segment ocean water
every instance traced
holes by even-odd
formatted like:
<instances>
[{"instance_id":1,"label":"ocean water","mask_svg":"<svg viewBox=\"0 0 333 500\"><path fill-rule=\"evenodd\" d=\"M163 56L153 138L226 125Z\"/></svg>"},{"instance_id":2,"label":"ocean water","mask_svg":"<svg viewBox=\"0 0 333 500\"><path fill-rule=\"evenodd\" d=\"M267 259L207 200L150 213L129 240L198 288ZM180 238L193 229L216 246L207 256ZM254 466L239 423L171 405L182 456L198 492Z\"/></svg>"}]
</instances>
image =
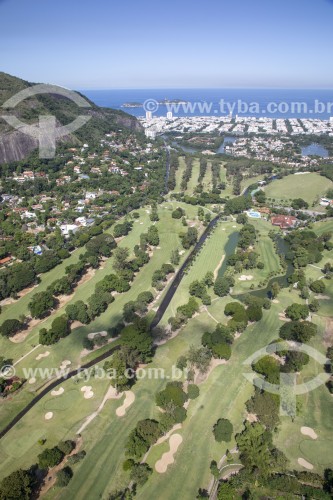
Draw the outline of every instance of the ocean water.
<instances>
[{"instance_id":1,"label":"ocean water","mask_svg":"<svg viewBox=\"0 0 333 500\"><path fill-rule=\"evenodd\" d=\"M165 116L168 111L172 111L174 116L226 116L232 113L233 115L278 118L315 118L326 120L333 116L333 90L263 89L139 89L85 90L79 90L99 106L121 109L137 117L144 117L146 109L153 111L153 116ZM129 108L122 105L130 102L141 103L142 107ZM178 100L185 101L185 104L160 104L164 100L174 101ZM143 107L144 102L148 102L147 109Z\"/></svg>"}]
</instances>

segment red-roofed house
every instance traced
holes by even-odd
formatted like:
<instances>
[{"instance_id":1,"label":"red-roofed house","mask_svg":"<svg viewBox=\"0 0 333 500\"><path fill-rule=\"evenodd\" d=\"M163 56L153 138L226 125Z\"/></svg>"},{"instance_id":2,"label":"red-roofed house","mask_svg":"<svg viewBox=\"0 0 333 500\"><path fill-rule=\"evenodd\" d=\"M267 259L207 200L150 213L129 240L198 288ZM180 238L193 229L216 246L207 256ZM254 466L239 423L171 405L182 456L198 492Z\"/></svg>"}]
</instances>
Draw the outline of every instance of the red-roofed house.
<instances>
[{"instance_id":1,"label":"red-roofed house","mask_svg":"<svg viewBox=\"0 0 333 500\"><path fill-rule=\"evenodd\" d=\"M272 225L276 226L280 226L281 229L288 229L296 227L297 221L296 217L292 216L290 216L278 215L271 218L271 221Z\"/></svg>"}]
</instances>

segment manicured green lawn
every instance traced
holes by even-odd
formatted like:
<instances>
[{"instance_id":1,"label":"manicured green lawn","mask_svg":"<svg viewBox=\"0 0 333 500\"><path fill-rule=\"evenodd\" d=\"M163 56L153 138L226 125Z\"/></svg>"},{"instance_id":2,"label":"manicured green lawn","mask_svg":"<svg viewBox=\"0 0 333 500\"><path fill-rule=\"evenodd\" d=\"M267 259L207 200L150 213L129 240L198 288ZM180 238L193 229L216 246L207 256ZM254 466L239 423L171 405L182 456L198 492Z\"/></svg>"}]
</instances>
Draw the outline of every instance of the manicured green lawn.
<instances>
[{"instance_id":1,"label":"manicured green lawn","mask_svg":"<svg viewBox=\"0 0 333 500\"><path fill-rule=\"evenodd\" d=\"M326 191L332 187L333 183L326 178L315 173L308 173L310 174L298 175L289 175L279 180L275 180L265 187L265 193L267 198L284 201L296 198L301 198L308 202L311 208L313 203L318 204L320 197L325 195Z\"/></svg>"},{"instance_id":2,"label":"manicured green lawn","mask_svg":"<svg viewBox=\"0 0 333 500\"><path fill-rule=\"evenodd\" d=\"M323 473L324 469L331 465L333 461L332 417L333 405L333 398L324 384L315 390L297 398L301 406L300 413L293 422L288 417L283 417L279 433L276 436L275 442L280 449L283 450L290 462L290 468L301 470L305 470L298 463L298 458L302 458L311 463L314 467L314 472ZM323 368L316 362L312 360L308 366L303 369L298 383L305 381L309 381L316 375L323 372ZM312 346L319 350L324 354L326 350L321 342L323 331L320 329L319 335L311 342ZM301 426L306 426L312 428L318 436L318 440L313 440L309 437L304 436L301 432Z\"/></svg>"},{"instance_id":3,"label":"manicured green lawn","mask_svg":"<svg viewBox=\"0 0 333 500\"><path fill-rule=\"evenodd\" d=\"M234 293L241 293L245 291L250 291L250 288L253 284L255 289L260 288L259 283L265 281L271 273L283 274L279 258L275 250L273 241L271 239L268 235L269 231L276 229L270 223L261 218L261 220L249 219L249 223L255 226L256 230L259 231L258 242L253 250L260 256L258 260L264 263L264 268L262 269L255 268L241 271L241 273L235 275L235 282ZM241 275L252 276L252 280L244 281L239 280Z\"/></svg>"},{"instance_id":4,"label":"manicured green lawn","mask_svg":"<svg viewBox=\"0 0 333 500\"><path fill-rule=\"evenodd\" d=\"M263 322L250 328L235 342L232 357L228 364L219 366L200 387L200 397L189 404L188 417L180 431L183 441L175 457L176 461L165 474L154 473L148 484L139 493L139 498L157 498L159 491L163 491L163 498L172 499L176 490L185 500L194 498L198 488L206 486L209 480L209 464L212 459L218 460L234 443L220 444L215 442L211 429L219 417L227 417L233 422L235 432L240 431L245 414L244 404L254 390L242 375L243 368L242 363L248 356L274 338L279 322L276 314L265 313ZM117 401L108 402L104 410L83 432L84 446L88 456L77 467L77 471L66 492L61 493L60 498L85 498L98 497L126 484L128 480L121 466L124 459L124 447L127 436L138 420L149 417L158 418L159 414L154 402L154 394L166 385L164 379L144 379L137 382L133 389L137 398L125 417L119 418L114 415L115 408L121 404ZM0 448L5 455L5 461L0 466L1 475L20 466L26 466L35 460L40 448L35 442L42 437L46 438L49 447L65 437L72 437L84 420L99 404L105 387L104 382L95 379L84 384L93 386L96 397L85 401L77 387L73 380L62 384L66 392L54 403L55 397L46 397L12 430L0 444ZM186 353L190 345L199 345L203 331L214 328L215 322L204 312L191 321L178 336L158 349L152 367L164 368L167 378L178 357ZM153 450L148 460L152 464L165 450L163 445ZM46 423L43 414L53 408L54 418ZM19 438L25 435L19 449L12 444L14 436ZM73 397L73 405L69 407L65 394L70 391ZM220 307L219 319L225 321L223 313L224 307ZM36 421L40 423L36 432Z\"/></svg>"},{"instance_id":5,"label":"manicured green lawn","mask_svg":"<svg viewBox=\"0 0 333 500\"><path fill-rule=\"evenodd\" d=\"M214 271L217 267L225 253L224 249L230 234L236 231L240 226L233 222L220 222L206 241L195 261L188 271L187 275L184 277L179 286L177 292L173 298L162 319L161 324L166 324L169 317L174 316L176 312L177 307L187 302L189 298L189 286L193 281L202 279L208 271Z\"/></svg>"},{"instance_id":6,"label":"manicured green lawn","mask_svg":"<svg viewBox=\"0 0 333 500\"><path fill-rule=\"evenodd\" d=\"M210 192L212 189L212 175L211 162L209 161L207 161L207 168L202 182L203 186L203 190L206 192Z\"/></svg>"},{"instance_id":7,"label":"manicured green lawn","mask_svg":"<svg viewBox=\"0 0 333 500\"><path fill-rule=\"evenodd\" d=\"M180 192L181 190L181 183L183 174L185 170L186 165L185 164L185 158L183 157L179 157L179 166L176 172L176 185L174 191L176 192Z\"/></svg>"},{"instance_id":8,"label":"manicured green lawn","mask_svg":"<svg viewBox=\"0 0 333 500\"><path fill-rule=\"evenodd\" d=\"M193 195L195 189L198 185L198 180L200 168L200 163L199 159L195 158L192 161L192 173L187 185L186 194L191 195Z\"/></svg>"},{"instance_id":9,"label":"manicured green lawn","mask_svg":"<svg viewBox=\"0 0 333 500\"><path fill-rule=\"evenodd\" d=\"M234 439L229 443L216 443L211 429L219 418L229 418L233 424L235 434L241 431L246 414L245 403L253 392L253 387L242 374L251 370L243 364L249 356L278 337L279 328L283 324L278 314L294 302L303 302L296 290L283 289L269 311L265 311L261 322L252 325L234 342L231 359L226 364L218 366L200 386L200 396L189 404L187 419L179 431L184 439L175 456L175 463L168 468L166 474L159 474L155 471L145 486L138 490L137 499L194 500L199 488L207 488L210 478L209 463L213 460L219 461L227 449L236 445ZM109 492L128 486L129 476L122 469L126 439L139 420L146 418L159 418L160 414L155 404L155 394L165 386L180 355L186 354L191 345L200 346L203 332L213 330L217 322L226 323L224 309L231 297L218 298L212 294L214 301L186 324L177 336L158 348L153 361L147 368L164 368L165 378L148 377L137 381L133 388L136 399L123 418L116 417L115 410L123 401L108 401L102 411L82 433L86 458L74 467L74 476L66 490L53 489L47 494L46 499L74 499L108 498ZM62 439L73 438L87 416L97 409L109 384L108 380L93 378L88 381L70 380L61 385L66 391L60 396L46 396L0 441L0 452L3 459L0 465L0 478L21 467L28 467L37 460L37 455L44 449L36 442L41 438L47 438L46 446L51 447ZM79 363L82 340L87 333L103 330L116 323L126 302L135 299L139 292L150 289L152 272L169 260L172 249L180 247L179 232L185 229L180 222L171 218L171 211L178 206L185 207L188 219L196 220L197 208L176 202L161 204L158 225L161 242L147 266L143 268L135 279L129 292L117 296L106 312L87 327L78 328L68 337L55 346L39 348L21 362L18 367L38 366L43 367L59 366L64 359L72 360L72 366ZM278 446L290 460L290 467L300 469L296 458L303 457L315 466L314 472L322 472L326 465L333 462L331 439L332 397L324 386L301 397L302 412L294 421L283 417L280 432L274 437ZM221 222L210 236L180 285L162 320L163 326L179 305L187 302L189 284L196 279L202 279L208 270L214 271L221 260L229 235L241 228L234 222ZM267 233L272 227L264 221L252 221L261 232L258 249L265 264L264 274L256 276L254 283L279 267L279 262ZM139 240L139 236L150 224L149 215L144 208L130 235L119 244L132 248ZM92 294L95 283L112 271L112 257L103 269L78 291L73 300L85 299ZM31 397L27 388L13 398L4 413L2 404L2 422L7 422L14 404L16 409ZM10 346L16 357L29 351L37 339L38 331L31 333L24 343ZM321 315L322 307L314 320L319 326L320 332L311 344L324 353L325 349L322 343L326 321ZM168 447L167 442L152 448L147 459L152 468ZM312 361L302 372L301 379L310 379L323 369ZM319 436L318 441L311 441L299 432L302 425L313 427ZM80 389L83 385L92 385L94 393L93 399L85 400ZM37 363L34 357L48 349L51 355ZM240 292L247 290L248 282L236 282ZM53 420L45 421L44 416L47 411L54 411ZM320 271L315 268L308 268L314 279Z\"/></svg>"},{"instance_id":10,"label":"manicured green lawn","mask_svg":"<svg viewBox=\"0 0 333 500\"><path fill-rule=\"evenodd\" d=\"M246 177L242 180L241 185L241 192L247 188L249 186L258 182L258 181L263 180L264 175L257 175L259 176L250 177Z\"/></svg>"},{"instance_id":11,"label":"manicured green lawn","mask_svg":"<svg viewBox=\"0 0 333 500\"><path fill-rule=\"evenodd\" d=\"M59 368L63 360L71 360L71 369L82 363L80 355L82 348L82 340L88 333L103 331L116 324L121 318L124 304L131 300L135 300L139 293L146 290L152 290L151 283L153 272L170 259L171 251L176 248L181 248L179 233L184 229L180 220L172 219L171 212L179 205L186 208L187 217L194 220L197 216L197 207L180 204L173 201L162 205L159 211L160 220L157 224L160 237L160 248L156 248L148 264L141 269L135 278L130 290L124 294L117 295L115 300L106 311L87 326L76 328L69 336L52 346L41 346L26 357L16 366L17 374L23 376L23 368ZM106 261L105 266L97 271L93 278L76 289L74 297L63 307L59 309L42 323L33 329L26 338L24 342L16 343L0 337L0 347L6 357L15 361L31 351L38 343L39 328L50 326L54 318L64 313L67 305L78 300L86 301L93 292L95 286L105 275L113 272L112 263L112 257ZM17 412L21 408L32 398L43 383L37 378L37 382L31 385L26 384L22 391L14 396L12 401L5 401L0 409L0 424L2 428ZM134 223L133 228L129 235L121 240L118 246L128 246L131 250L139 241L140 234L146 231L151 222L145 208L140 211L140 219ZM37 361L36 356L47 351L51 352L49 356ZM153 307L157 307L164 295L164 291ZM197 222L199 230L203 230L202 226ZM182 255L182 261L186 256L188 251Z\"/></svg>"}]
</instances>

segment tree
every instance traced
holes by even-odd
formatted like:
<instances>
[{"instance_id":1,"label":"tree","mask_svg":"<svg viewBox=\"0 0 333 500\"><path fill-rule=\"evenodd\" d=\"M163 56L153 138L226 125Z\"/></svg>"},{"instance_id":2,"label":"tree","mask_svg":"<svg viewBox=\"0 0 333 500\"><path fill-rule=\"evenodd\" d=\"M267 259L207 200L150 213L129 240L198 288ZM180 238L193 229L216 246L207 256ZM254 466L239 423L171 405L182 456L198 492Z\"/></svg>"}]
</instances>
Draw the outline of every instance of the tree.
<instances>
[{"instance_id":1,"label":"tree","mask_svg":"<svg viewBox=\"0 0 333 500\"><path fill-rule=\"evenodd\" d=\"M320 304L318 300L317 299L313 299L311 303L309 305L309 310L312 312L317 312L319 310L320 306Z\"/></svg>"},{"instance_id":2,"label":"tree","mask_svg":"<svg viewBox=\"0 0 333 500\"><path fill-rule=\"evenodd\" d=\"M141 486L145 484L148 480L153 471L152 470L147 463L136 463L133 467L131 471L130 477L131 481L132 481L139 486Z\"/></svg>"},{"instance_id":3,"label":"tree","mask_svg":"<svg viewBox=\"0 0 333 500\"><path fill-rule=\"evenodd\" d=\"M212 475L217 479L219 478L220 474L220 472L218 468L217 463L215 460L213 460L210 465L210 470Z\"/></svg>"},{"instance_id":4,"label":"tree","mask_svg":"<svg viewBox=\"0 0 333 500\"><path fill-rule=\"evenodd\" d=\"M250 322L257 322L261 320L263 316L262 309L259 305L260 304L252 304L247 308L246 313Z\"/></svg>"},{"instance_id":5,"label":"tree","mask_svg":"<svg viewBox=\"0 0 333 500\"><path fill-rule=\"evenodd\" d=\"M258 469L263 474L267 474L270 468L271 458L270 454L271 448L271 435L267 432L262 424L256 423L251 424L248 422L245 423L245 428L241 434L236 435L236 440L239 450L242 463L250 470Z\"/></svg>"},{"instance_id":6,"label":"tree","mask_svg":"<svg viewBox=\"0 0 333 500\"><path fill-rule=\"evenodd\" d=\"M170 262L175 265L178 265L180 261L180 255L178 249L171 251L171 253Z\"/></svg>"},{"instance_id":7,"label":"tree","mask_svg":"<svg viewBox=\"0 0 333 500\"><path fill-rule=\"evenodd\" d=\"M220 483L218 490L218 494L217 496L218 500L235 500L239 498L239 495L236 489L230 484L226 481L224 481Z\"/></svg>"},{"instance_id":8,"label":"tree","mask_svg":"<svg viewBox=\"0 0 333 500\"><path fill-rule=\"evenodd\" d=\"M101 256L110 257L112 253L112 250L116 247L116 243L112 235L108 234L101 234L89 240L86 245L86 249L89 254Z\"/></svg>"},{"instance_id":9,"label":"tree","mask_svg":"<svg viewBox=\"0 0 333 500\"><path fill-rule=\"evenodd\" d=\"M239 224L246 224L248 221L248 216L244 213L242 213L237 215L236 222Z\"/></svg>"},{"instance_id":10,"label":"tree","mask_svg":"<svg viewBox=\"0 0 333 500\"><path fill-rule=\"evenodd\" d=\"M182 407L187 400L187 394L183 391L181 382L169 382L164 390L157 393L156 396L156 405L162 408L167 409L171 402L175 406Z\"/></svg>"},{"instance_id":11,"label":"tree","mask_svg":"<svg viewBox=\"0 0 333 500\"><path fill-rule=\"evenodd\" d=\"M309 314L309 307L306 305L299 304L297 303L293 303L293 304L287 307L285 311L285 315L289 318L294 321L299 321L297 320L303 319L303 320L307 318Z\"/></svg>"},{"instance_id":12,"label":"tree","mask_svg":"<svg viewBox=\"0 0 333 500\"><path fill-rule=\"evenodd\" d=\"M24 324L20 321L16 319L9 319L4 321L0 327L0 334L3 336L8 338L13 336L18 332L24 327Z\"/></svg>"},{"instance_id":13,"label":"tree","mask_svg":"<svg viewBox=\"0 0 333 500\"><path fill-rule=\"evenodd\" d=\"M48 291L44 291L35 294L30 302L28 306L31 314L33 318L42 318L46 316L50 311L52 309L55 307L56 303L55 299L52 294Z\"/></svg>"},{"instance_id":14,"label":"tree","mask_svg":"<svg viewBox=\"0 0 333 500\"><path fill-rule=\"evenodd\" d=\"M161 430L160 432L159 424L157 421L150 419L146 419L138 422L136 428L138 434L150 445L154 444L158 439L161 435Z\"/></svg>"},{"instance_id":15,"label":"tree","mask_svg":"<svg viewBox=\"0 0 333 500\"><path fill-rule=\"evenodd\" d=\"M279 361L271 356L267 355L268 356L264 356L252 365L254 371L265 376L268 382L275 384L279 382L280 374L280 365Z\"/></svg>"},{"instance_id":16,"label":"tree","mask_svg":"<svg viewBox=\"0 0 333 500\"><path fill-rule=\"evenodd\" d=\"M281 326L280 331L280 338L287 340L292 340L298 342L305 343L309 341L317 332L317 326L309 321L296 322L298 321L290 321Z\"/></svg>"},{"instance_id":17,"label":"tree","mask_svg":"<svg viewBox=\"0 0 333 500\"><path fill-rule=\"evenodd\" d=\"M90 319L88 313L88 309L86 304L81 300L79 300L72 304L69 304L66 308L66 314L68 318L72 321L76 321L76 320L84 324L85 324L89 323Z\"/></svg>"},{"instance_id":18,"label":"tree","mask_svg":"<svg viewBox=\"0 0 333 500\"><path fill-rule=\"evenodd\" d=\"M104 364L104 369L110 373L110 381L111 385L115 387L117 391L121 392L130 385L131 381L127 375L126 377L126 369L128 368L125 356L123 352L120 350L114 353L111 359Z\"/></svg>"},{"instance_id":19,"label":"tree","mask_svg":"<svg viewBox=\"0 0 333 500\"><path fill-rule=\"evenodd\" d=\"M214 293L220 297L227 296L230 290L230 285L228 279L224 277L219 277L215 280L214 287Z\"/></svg>"},{"instance_id":20,"label":"tree","mask_svg":"<svg viewBox=\"0 0 333 500\"><path fill-rule=\"evenodd\" d=\"M125 247L117 247L114 252L113 259L114 257L113 267L115 271L119 271L124 269L128 266L129 248Z\"/></svg>"},{"instance_id":21,"label":"tree","mask_svg":"<svg viewBox=\"0 0 333 500\"><path fill-rule=\"evenodd\" d=\"M33 478L30 472L26 470L19 469L19 470L13 472L2 480L0 484L0 496L1 500L28 500L31 498L34 484Z\"/></svg>"},{"instance_id":22,"label":"tree","mask_svg":"<svg viewBox=\"0 0 333 500\"><path fill-rule=\"evenodd\" d=\"M93 340L89 339L90 338L85 337L82 342L82 344L83 348L89 350L93 350L94 346L94 344Z\"/></svg>"},{"instance_id":23,"label":"tree","mask_svg":"<svg viewBox=\"0 0 333 500\"><path fill-rule=\"evenodd\" d=\"M200 391L198 386L194 384L189 384L187 390L187 394L189 399L196 399L199 395Z\"/></svg>"},{"instance_id":24,"label":"tree","mask_svg":"<svg viewBox=\"0 0 333 500\"><path fill-rule=\"evenodd\" d=\"M316 280L310 284L310 289L314 292L320 294L324 292L326 288L325 284L323 280Z\"/></svg>"},{"instance_id":25,"label":"tree","mask_svg":"<svg viewBox=\"0 0 333 500\"><path fill-rule=\"evenodd\" d=\"M172 214L172 218L177 219L181 219L182 217L185 213L185 211L180 207L179 207L173 211Z\"/></svg>"},{"instance_id":26,"label":"tree","mask_svg":"<svg viewBox=\"0 0 333 500\"><path fill-rule=\"evenodd\" d=\"M278 282L273 282L270 290L270 294L272 299L275 299L278 295L280 291L280 286Z\"/></svg>"},{"instance_id":27,"label":"tree","mask_svg":"<svg viewBox=\"0 0 333 500\"><path fill-rule=\"evenodd\" d=\"M187 231L187 233L180 235L180 236L182 240L182 244L185 249L189 249L192 246L196 244L198 237L198 232L196 228L194 227L189 227Z\"/></svg>"},{"instance_id":28,"label":"tree","mask_svg":"<svg viewBox=\"0 0 333 500\"><path fill-rule=\"evenodd\" d=\"M213 433L216 441L219 442L225 441L226 442L230 442L231 440L232 435L233 431L233 426L231 422L227 419L221 418L216 423L213 428Z\"/></svg>"},{"instance_id":29,"label":"tree","mask_svg":"<svg viewBox=\"0 0 333 500\"><path fill-rule=\"evenodd\" d=\"M230 345L224 342L220 342L222 343L215 344L211 347L214 358L229 360L231 356L231 349Z\"/></svg>"},{"instance_id":30,"label":"tree","mask_svg":"<svg viewBox=\"0 0 333 500\"><path fill-rule=\"evenodd\" d=\"M109 304L114 301L114 297L110 294L106 292L102 293L96 292L93 295L92 294L88 300L89 307L88 305L89 317L94 318L104 312Z\"/></svg>"},{"instance_id":31,"label":"tree","mask_svg":"<svg viewBox=\"0 0 333 500\"><path fill-rule=\"evenodd\" d=\"M147 241L149 245L154 246L158 246L159 244L159 239L158 230L156 226L151 226L148 228L147 237Z\"/></svg>"},{"instance_id":32,"label":"tree","mask_svg":"<svg viewBox=\"0 0 333 500\"><path fill-rule=\"evenodd\" d=\"M58 447L55 447L51 449L45 449L42 453L38 455L38 459L39 467L42 469L47 469L55 466L59 464L62 460L64 456L64 455L60 450Z\"/></svg>"},{"instance_id":33,"label":"tree","mask_svg":"<svg viewBox=\"0 0 333 500\"><path fill-rule=\"evenodd\" d=\"M203 279L203 283L207 286L209 287L213 286L214 282L214 273L212 271L208 271Z\"/></svg>"},{"instance_id":34,"label":"tree","mask_svg":"<svg viewBox=\"0 0 333 500\"><path fill-rule=\"evenodd\" d=\"M212 356L210 350L206 347L195 348L194 346L191 346L188 355L188 360L192 366L198 369L200 373L206 373L208 370Z\"/></svg>"},{"instance_id":35,"label":"tree","mask_svg":"<svg viewBox=\"0 0 333 500\"><path fill-rule=\"evenodd\" d=\"M71 330L70 328L70 324L67 317L66 318L65 314L54 319L51 326L51 329L53 333L56 337L63 338L70 334Z\"/></svg>"},{"instance_id":36,"label":"tree","mask_svg":"<svg viewBox=\"0 0 333 500\"><path fill-rule=\"evenodd\" d=\"M146 331L140 331L137 325L130 325L121 330L121 340L123 345L129 347L130 349L138 351L140 360L142 363L150 359L152 354L153 341L151 335Z\"/></svg>"},{"instance_id":37,"label":"tree","mask_svg":"<svg viewBox=\"0 0 333 500\"><path fill-rule=\"evenodd\" d=\"M57 446L60 451L65 455L68 455L74 450L75 446L75 442L70 440L65 440L67 441L60 441Z\"/></svg>"},{"instance_id":38,"label":"tree","mask_svg":"<svg viewBox=\"0 0 333 500\"><path fill-rule=\"evenodd\" d=\"M69 483L72 477L73 477L73 473L72 469L68 466L67 466L62 469L56 473L56 478L57 478L56 482L56 486L61 487L66 487Z\"/></svg>"}]
</instances>

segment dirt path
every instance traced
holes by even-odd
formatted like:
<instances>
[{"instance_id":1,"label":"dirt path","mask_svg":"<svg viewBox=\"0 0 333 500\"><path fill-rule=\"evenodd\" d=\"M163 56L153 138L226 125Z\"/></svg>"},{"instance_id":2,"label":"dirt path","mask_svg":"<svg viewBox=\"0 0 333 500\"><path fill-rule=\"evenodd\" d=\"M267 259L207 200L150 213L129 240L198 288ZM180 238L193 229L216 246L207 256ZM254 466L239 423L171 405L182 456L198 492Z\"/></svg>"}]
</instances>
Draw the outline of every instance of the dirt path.
<instances>
[{"instance_id":1,"label":"dirt path","mask_svg":"<svg viewBox=\"0 0 333 500\"><path fill-rule=\"evenodd\" d=\"M215 281L218 275L219 270L222 265L225 258L225 255L223 255L217 266L214 271L214 279Z\"/></svg>"},{"instance_id":2,"label":"dirt path","mask_svg":"<svg viewBox=\"0 0 333 500\"><path fill-rule=\"evenodd\" d=\"M28 356L34 351L40 347L41 347L41 344L39 344L36 346L27 353L20 358L14 363L13 362L13 366L15 366Z\"/></svg>"},{"instance_id":3,"label":"dirt path","mask_svg":"<svg viewBox=\"0 0 333 500\"><path fill-rule=\"evenodd\" d=\"M81 434L84 429L89 425L102 410L103 409L106 402L110 399L119 399L122 397L122 393L117 393L116 389L112 386L110 386L107 391L101 403L95 412L88 416L77 432L77 434Z\"/></svg>"}]
</instances>

